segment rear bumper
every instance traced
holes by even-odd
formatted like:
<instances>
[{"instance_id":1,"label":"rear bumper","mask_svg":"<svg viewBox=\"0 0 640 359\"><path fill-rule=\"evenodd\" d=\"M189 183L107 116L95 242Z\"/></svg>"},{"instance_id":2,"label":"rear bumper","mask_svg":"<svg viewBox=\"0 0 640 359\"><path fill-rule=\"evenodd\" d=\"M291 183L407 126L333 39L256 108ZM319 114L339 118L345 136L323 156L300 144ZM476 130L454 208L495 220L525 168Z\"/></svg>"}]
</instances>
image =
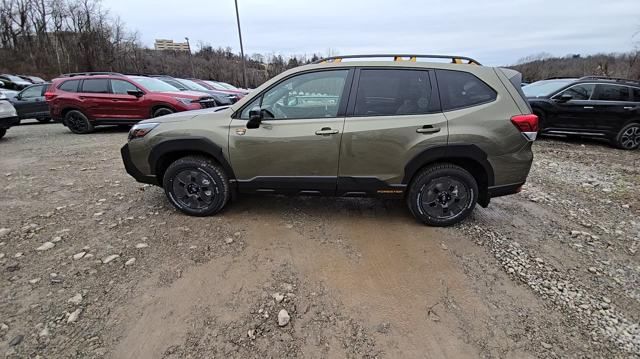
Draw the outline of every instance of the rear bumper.
<instances>
[{"instance_id":1,"label":"rear bumper","mask_svg":"<svg viewBox=\"0 0 640 359\"><path fill-rule=\"evenodd\" d=\"M125 144L121 149L121 155L123 160L124 166L128 174L138 181L138 182L156 185L159 185L157 178L154 176L149 176L145 175L136 167L131 159L130 153L129 151L128 144Z\"/></svg>"},{"instance_id":2,"label":"rear bumper","mask_svg":"<svg viewBox=\"0 0 640 359\"><path fill-rule=\"evenodd\" d=\"M0 118L0 129L8 129L9 127L16 126L20 124L20 119L16 116L12 116L10 117Z\"/></svg>"}]
</instances>

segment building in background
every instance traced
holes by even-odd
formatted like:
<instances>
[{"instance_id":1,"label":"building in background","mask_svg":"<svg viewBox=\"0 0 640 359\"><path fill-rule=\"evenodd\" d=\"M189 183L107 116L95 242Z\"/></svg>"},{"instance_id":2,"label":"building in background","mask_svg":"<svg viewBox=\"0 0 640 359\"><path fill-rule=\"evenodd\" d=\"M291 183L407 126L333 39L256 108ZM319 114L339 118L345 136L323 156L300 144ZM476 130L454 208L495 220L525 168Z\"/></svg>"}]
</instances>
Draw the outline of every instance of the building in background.
<instances>
[{"instance_id":1,"label":"building in background","mask_svg":"<svg viewBox=\"0 0 640 359\"><path fill-rule=\"evenodd\" d=\"M189 44L188 42L174 42L173 40L165 39L156 39L154 45L155 50L161 50L184 51L190 51Z\"/></svg>"}]
</instances>

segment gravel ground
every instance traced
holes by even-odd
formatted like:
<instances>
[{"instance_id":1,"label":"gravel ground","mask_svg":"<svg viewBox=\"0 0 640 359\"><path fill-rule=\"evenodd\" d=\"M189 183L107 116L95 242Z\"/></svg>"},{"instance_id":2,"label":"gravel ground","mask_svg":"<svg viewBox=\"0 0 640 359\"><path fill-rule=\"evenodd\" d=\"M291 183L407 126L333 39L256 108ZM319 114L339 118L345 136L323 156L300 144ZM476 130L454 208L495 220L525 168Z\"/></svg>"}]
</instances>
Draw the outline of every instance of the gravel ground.
<instances>
[{"instance_id":1,"label":"gravel ground","mask_svg":"<svg viewBox=\"0 0 640 359\"><path fill-rule=\"evenodd\" d=\"M10 358L270 358L297 357L330 358L452 358L581 358L585 357L624 358L640 356L640 197L636 189L640 179L640 152L618 151L598 142L546 138L535 143L536 160L523 193L493 200L489 209L477 208L470 219L453 228L435 229L416 224L401 201L338 198L240 197L218 217L190 218L172 209L159 188L139 184L125 174L118 154L127 132L109 127L89 135L75 136L59 124L31 124L11 129L0 142L0 354Z\"/></svg>"}]
</instances>

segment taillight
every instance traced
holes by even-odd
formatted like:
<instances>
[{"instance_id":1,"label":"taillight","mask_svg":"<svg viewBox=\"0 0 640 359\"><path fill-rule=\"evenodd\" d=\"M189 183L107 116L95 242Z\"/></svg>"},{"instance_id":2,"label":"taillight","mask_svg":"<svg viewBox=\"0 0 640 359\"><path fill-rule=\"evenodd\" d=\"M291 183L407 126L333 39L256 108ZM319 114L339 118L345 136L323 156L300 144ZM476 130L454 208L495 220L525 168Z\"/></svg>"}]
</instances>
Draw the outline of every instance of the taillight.
<instances>
[{"instance_id":1,"label":"taillight","mask_svg":"<svg viewBox=\"0 0 640 359\"><path fill-rule=\"evenodd\" d=\"M48 92L45 92L44 96L46 101L52 100L55 96L55 93L53 92L46 91Z\"/></svg>"},{"instance_id":2,"label":"taillight","mask_svg":"<svg viewBox=\"0 0 640 359\"><path fill-rule=\"evenodd\" d=\"M532 141L536 139L538 128L538 116L533 114L524 114L520 115L512 116L511 121L515 126L528 140Z\"/></svg>"}]
</instances>

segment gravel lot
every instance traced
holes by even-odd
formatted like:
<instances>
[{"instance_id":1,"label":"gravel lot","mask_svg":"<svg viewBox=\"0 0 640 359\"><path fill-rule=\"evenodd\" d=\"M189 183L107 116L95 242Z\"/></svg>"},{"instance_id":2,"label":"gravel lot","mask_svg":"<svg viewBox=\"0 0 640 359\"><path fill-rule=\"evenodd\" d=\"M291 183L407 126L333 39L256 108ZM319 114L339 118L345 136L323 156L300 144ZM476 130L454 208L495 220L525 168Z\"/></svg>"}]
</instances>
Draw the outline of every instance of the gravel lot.
<instances>
[{"instance_id":1,"label":"gravel lot","mask_svg":"<svg viewBox=\"0 0 640 359\"><path fill-rule=\"evenodd\" d=\"M493 200L489 209L477 208L471 218L461 225L441 230L417 225L401 201L243 196L217 217L191 218L173 211L159 188L138 184L124 172L118 150L126 140L126 131L110 127L89 135L73 135L60 124L30 124L10 129L0 145L0 354L10 358L280 358L284 357L369 358L425 357L434 358L558 358L585 357L624 358L640 356L640 194L640 151L624 152L598 142L546 138L535 144L536 160L523 193Z\"/></svg>"}]
</instances>

